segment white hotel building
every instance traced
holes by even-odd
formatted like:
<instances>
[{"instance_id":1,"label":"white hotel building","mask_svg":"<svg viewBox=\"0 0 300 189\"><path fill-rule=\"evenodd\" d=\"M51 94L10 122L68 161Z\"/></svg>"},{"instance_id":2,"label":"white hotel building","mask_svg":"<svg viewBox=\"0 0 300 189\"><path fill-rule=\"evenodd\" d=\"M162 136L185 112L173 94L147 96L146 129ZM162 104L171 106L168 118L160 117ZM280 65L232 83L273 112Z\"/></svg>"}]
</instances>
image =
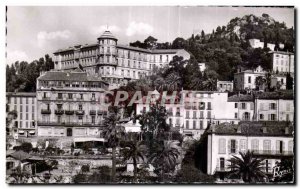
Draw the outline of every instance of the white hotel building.
<instances>
[{"instance_id":1,"label":"white hotel building","mask_svg":"<svg viewBox=\"0 0 300 189\"><path fill-rule=\"evenodd\" d=\"M266 160L264 160L265 165L262 171L263 171L267 174L273 174L273 168L282 157L289 157L293 156L294 141L293 134L293 124L286 122L240 122L240 125L232 125L227 123L219 125L212 125L208 132L207 145L207 174L214 175L221 180L225 180L228 175L230 162L228 160L232 158L233 155L240 156L239 152L253 151L255 156Z\"/></svg>"},{"instance_id":2,"label":"white hotel building","mask_svg":"<svg viewBox=\"0 0 300 189\"><path fill-rule=\"evenodd\" d=\"M162 67L168 64L172 60L174 56L180 56L186 59L190 59L190 54L183 49L154 49L152 50L117 44L118 39L109 31L105 31L98 39L97 43L82 45L77 45L65 49L61 49L55 52L54 53L55 70L70 70L78 68L80 64L85 71L95 76L100 76L102 79L110 84L109 88L112 89L116 88L122 85L126 85L128 81L139 79L145 75L149 74L154 67Z\"/></svg>"}]
</instances>

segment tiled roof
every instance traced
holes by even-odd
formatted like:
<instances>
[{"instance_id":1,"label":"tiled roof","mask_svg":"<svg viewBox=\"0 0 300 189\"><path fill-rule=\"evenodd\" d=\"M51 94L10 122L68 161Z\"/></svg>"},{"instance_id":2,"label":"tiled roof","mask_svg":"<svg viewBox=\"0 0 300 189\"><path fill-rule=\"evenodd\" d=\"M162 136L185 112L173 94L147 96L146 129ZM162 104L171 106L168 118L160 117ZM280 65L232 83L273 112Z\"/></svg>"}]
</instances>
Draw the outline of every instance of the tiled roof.
<instances>
[{"instance_id":1,"label":"tiled roof","mask_svg":"<svg viewBox=\"0 0 300 189\"><path fill-rule=\"evenodd\" d=\"M281 121L282 122L274 121L261 121L253 122L247 121L243 121L236 125L235 125L227 123L223 123L219 125L213 125L209 130L210 133L214 133L218 135L235 135L254 136L293 136L293 132L294 130L293 126L294 125L289 122L285 122ZM263 126L264 127L266 128L266 132L264 134L263 130ZM285 130L287 126L288 128L288 133L285 133ZM240 128L240 132L238 132L239 126Z\"/></svg>"},{"instance_id":2,"label":"tiled roof","mask_svg":"<svg viewBox=\"0 0 300 189\"><path fill-rule=\"evenodd\" d=\"M153 52L151 53L156 54L174 54L178 52L180 50L184 50L182 49L155 49L151 51Z\"/></svg>"},{"instance_id":3,"label":"tiled roof","mask_svg":"<svg viewBox=\"0 0 300 189\"><path fill-rule=\"evenodd\" d=\"M251 95L235 95L228 97L228 102L235 102L246 101L250 102L248 101L253 101L253 96Z\"/></svg>"},{"instance_id":4,"label":"tiled roof","mask_svg":"<svg viewBox=\"0 0 300 189\"><path fill-rule=\"evenodd\" d=\"M32 156L27 153L23 151L17 151L13 153L12 153L6 156L8 157L12 157L16 159L21 161L27 159L31 157Z\"/></svg>"},{"instance_id":5,"label":"tiled roof","mask_svg":"<svg viewBox=\"0 0 300 189\"><path fill-rule=\"evenodd\" d=\"M282 91L280 92L265 92L257 93L255 94L255 98L260 99L283 99L292 100L294 99L294 95L292 91Z\"/></svg>"},{"instance_id":6,"label":"tiled roof","mask_svg":"<svg viewBox=\"0 0 300 189\"><path fill-rule=\"evenodd\" d=\"M295 54L291 52L281 51L271 51L269 52L270 54L274 53L279 54L289 55L293 55Z\"/></svg>"},{"instance_id":7,"label":"tiled roof","mask_svg":"<svg viewBox=\"0 0 300 189\"><path fill-rule=\"evenodd\" d=\"M36 93L28 92L6 92L6 96L22 97L36 97Z\"/></svg>"},{"instance_id":8,"label":"tiled roof","mask_svg":"<svg viewBox=\"0 0 300 189\"><path fill-rule=\"evenodd\" d=\"M88 75L86 72L72 72L54 71L48 71L43 75L38 78L38 80L58 81L100 81L104 82L99 78Z\"/></svg>"},{"instance_id":9,"label":"tiled roof","mask_svg":"<svg viewBox=\"0 0 300 189\"><path fill-rule=\"evenodd\" d=\"M147 53L151 53L151 50L142 48L134 47L126 45L117 45L117 48L128 49L138 51Z\"/></svg>"}]
</instances>

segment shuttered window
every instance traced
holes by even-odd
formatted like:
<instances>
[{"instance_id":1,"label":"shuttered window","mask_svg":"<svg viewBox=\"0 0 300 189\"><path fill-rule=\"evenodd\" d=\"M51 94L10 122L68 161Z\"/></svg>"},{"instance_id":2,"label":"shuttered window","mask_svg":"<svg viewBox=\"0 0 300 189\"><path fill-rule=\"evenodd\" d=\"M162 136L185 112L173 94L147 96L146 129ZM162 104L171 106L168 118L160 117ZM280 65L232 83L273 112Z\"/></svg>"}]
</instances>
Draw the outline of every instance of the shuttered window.
<instances>
[{"instance_id":1,"label":"shuttered window","mask_svg":"<svg viewBox=\"0 0 300 189\"><path fill-rule=\"evenodd\" d=\"M226 139L222 138L220 138L219 141L219 154L226 154Z\"/></svg>"},{"instance_id":2,"label":"shuttered window","mask_svg":"<svg viewBox=\"0 0 300 189\"><path fill-rule=\"evenodd\" d=\"M247 148L246 145L246 140L245 139L241 139L240 142L240 152L245 153Z\"/></svg>"},{"instance_id":3,"label":"shuttered window","mask_svg":"<svg viewBox=\"0 0 300 189\"><path fill-rule=\"evenodd\" d=\"M259 149L259 140L255 139L254 138L251 142L251 150L255 152L257 152Z\"/></svg>"}]
</instances>

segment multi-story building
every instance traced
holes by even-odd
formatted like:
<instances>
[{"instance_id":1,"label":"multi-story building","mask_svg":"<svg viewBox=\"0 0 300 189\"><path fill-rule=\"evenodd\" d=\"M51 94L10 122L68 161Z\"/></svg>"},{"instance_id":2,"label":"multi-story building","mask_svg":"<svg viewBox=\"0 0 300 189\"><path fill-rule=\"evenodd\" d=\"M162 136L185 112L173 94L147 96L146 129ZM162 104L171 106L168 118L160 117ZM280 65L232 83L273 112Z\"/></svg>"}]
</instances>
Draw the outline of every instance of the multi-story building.
<instances>
[{"instance_id":1,"label":"multi-story building","mask_svg":"<svg viewBox=\"0 0 300 189\"><path fill-rule=\"evenodd\" d=\"M260 67L262 66L258 66L257 68L252 70L248 70L238 69L238 72L234 74L234 84L235 90L251 90L256 89L256 84L255 82L257 77L265 77L266 72Z\"/></svg>"},{"instance_id":2,"label":"multi-story building","mask_svg":"<svg viewBox=\"0 0 300 189\"><path fill-rule=\"evenodd\" d=\"M95 76L100 76L102 79L110 84L110 89L115 88L121 85L125 85L129 81L138 79L148 74L156 67L162 67L168 64L172 60L174 56L180 56L188 60L190 57L189 53L182 49L154 49L152 50L128 46L116 44L118 40L110 31L106 31L98 38L98 42L94 44L78 45L65 49L61 49L55 52L54 51L55 70L68 70L75 69L78 67L82 67L87 72Z\"/></svg>"},{"instance_id":3,"label":"multi-story building","mask_svg":"<svg viewBox=\"0 0 300 189\"><path fill-rule=\"evenodd\" d=\"M290 73L294 73L294 53L282 51L272 51L269 53L272 59L272 66L273 72Z\"/></svg>"},{"instance_id":4,"label":"multi-story building","mask_svg":"<svg viewBox=\"0 0 300 189\"><path fill-rule=\"evenodd\" d=\"M262 48L263 50L264 46L264 42L262 42L258 39L249 39L250 46L253 48ZM275 47L275 44L267 43L267 48L268 48L273 51L274 51ZM284 48L284 44L280 44L279 47L279 48L283 49Z\"/></svg>"},{"instance_id":5,"label":"multi-story building","mask_svg":"<svg viewBox=\"0 0 300 189\"><path fill-rule=\"evenodd\" d=\"M233 103L228 103L228 93L223 92L207 91L187 91L183 90L176 96L174 104L167 101L164 105L168 113L167 123L171 125L172 128L178 131L186 136L190 136L194 138L200 138L201 135L210 124L213 123L219 124L225 122L238 123L240 119L235 118L234 105ZM147 104L145 99L142 103L136 103L136 113L141 114L142 112L146 112L150 110L151 100ZM155 100L156 99L160 99L161 95L158 91L154 91L150 94L156 96ZM155 102L160 104L160 101ZM223 107L221 109L216 107ZM169 95L168 98L172 98Z\"/></svg>"},{"instance_id":6,"label":"multi-story building","mask_svg":"<svg viewBox=\"0 0 300 189\"><path fill-rule=\"evenodd\" d=\"M11 132L7 134L16 138L17 137L26 137L35 136L36 134L36 126L37 118L36 103L37 105L36 98L36 93L14 92L8 92L6 93L7 103L7 111L9 112L15 110L17 113L17 118L12 121L10 127Z\"/></svg>"},{"instance_id":7,"label":"multi-story building","mask_svg":"<svg viewBox=\"0 0 300 189\"><path fill-rule=\"evenodd\" d=\"M212 175L216 175L219 179L224 180L228 176L227 173L232 170L229 167L230 163L229 161L234 155L240 157L239 152L253 151L254 155L258 158L264 159L264 163L265 165L262 170L267 174L273 174L273 169L278 161L279 163L282 157L292 157L294 145L293 134L294 129L292 124L287 122L240 122L240 125L233 125L226 123L219 125L212 125L208 131L207 146L207 174Z\"/></svg>"},{"instance_id":8,"label":"multi-story building","mask_svg":"<svg viewBox=\"0 0 300 189\"><path fill-rule=\"evenodd\" d=\"M108 106L104 103L103 98L105 90L108 88L108 84L100 79L89 75L86 73L78 69L71 72L54 71L50 71L43 74L37 79L37 103L38 125L38 136L40 137L75 138L82 137L99 138L102 130L102 125L104 117L107 115L107 110Z\"/></svg>"},{"instance_id":9,"label":"multi-story building","mask_svg":"<svg viewBox=\"0 0 300 189\"><path fill-rule=\"evenodd\" d=\"M233 81L219 81L218 79L217 84L217 91L222 92L227 92L225 91L232 92L233 90Z\"/></svg>"},{"instance_id":10,"label":"multi-story building","mask_svg":"<svg viewBox=\"0 0 300 189\"><path fill-rule=\"evenodd\" d=\"M234 118L235 118L242 121L250 121L254 120L254 108L255 104L254 103L254 99L253 95L245 95L237 94L239 95L234 95L229 97L228 100L228 104L232 104L234 107L235 108L228 111L231 111L233 114L234 112ZM221 110L223 109L222 107Z\"/></svg>"},{"instance_id":11,"label":"multi-story building","mask_svg":"<svg viewBox=\"0 0 300 189\"><path fill-rule=\"evenodd\" d=\"M294 120L294 97L293 92L276 92L278 93L270 92L266 92L259 94L255 95L255 111L256 119L254 120L261 121L289 121L293 122Z\"/></svg>"}]
</instances>

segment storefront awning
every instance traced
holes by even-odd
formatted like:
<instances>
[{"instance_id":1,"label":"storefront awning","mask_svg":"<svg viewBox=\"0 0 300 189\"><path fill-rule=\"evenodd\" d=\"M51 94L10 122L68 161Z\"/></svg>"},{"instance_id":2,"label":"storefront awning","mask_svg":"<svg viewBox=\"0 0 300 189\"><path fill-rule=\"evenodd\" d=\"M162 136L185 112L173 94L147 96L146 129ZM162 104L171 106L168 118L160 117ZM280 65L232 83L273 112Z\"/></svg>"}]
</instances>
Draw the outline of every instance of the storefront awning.
<instances>
[{"instance_id":1,"label":"storefront awning","mask_svg":"<svg viewBox=\"0 0 300 189\"><path fill-rule=\"evenodd\" d=\"M94 141L105 142L105 139L103 138L74 138L73 141L76 142L85 142Z\"/></svg>"}]
</instances>

